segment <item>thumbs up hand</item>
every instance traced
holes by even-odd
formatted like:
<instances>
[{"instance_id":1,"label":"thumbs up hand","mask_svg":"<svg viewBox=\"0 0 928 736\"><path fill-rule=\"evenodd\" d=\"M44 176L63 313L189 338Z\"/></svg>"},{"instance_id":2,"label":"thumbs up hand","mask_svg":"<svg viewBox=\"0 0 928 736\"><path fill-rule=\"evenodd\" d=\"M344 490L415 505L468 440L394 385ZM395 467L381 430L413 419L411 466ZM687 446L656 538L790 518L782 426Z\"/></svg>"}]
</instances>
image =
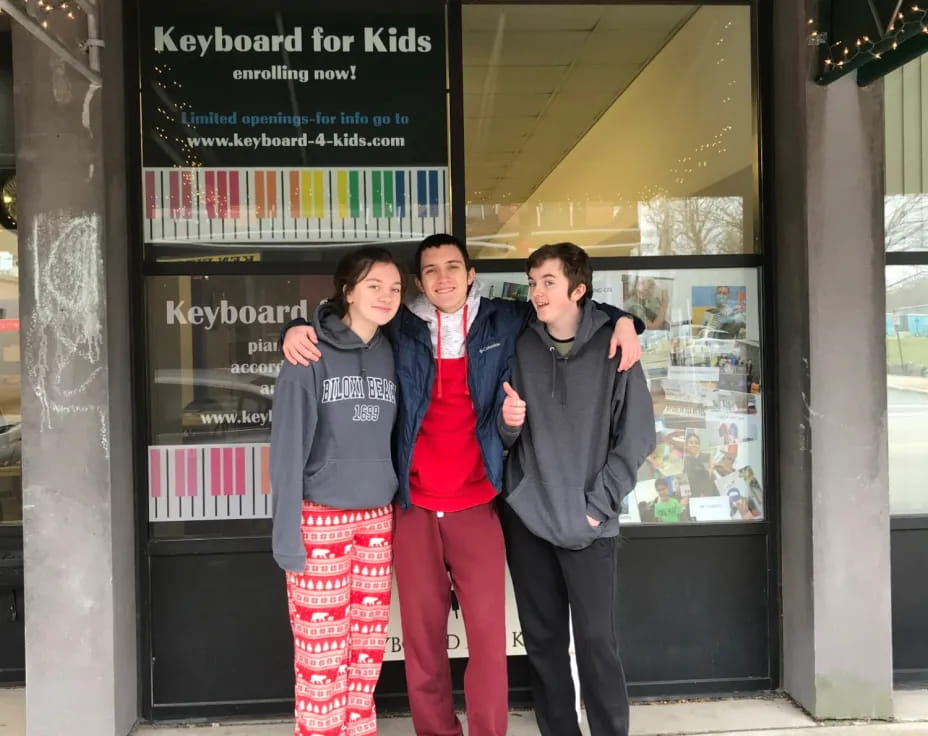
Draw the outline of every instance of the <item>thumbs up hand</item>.
<instances>
[{"instance_id":1,"label":"thumbs up hand","mask_svg":"<svg viewBox=\"0 0 928 736\"><path fill-rule=\"evenodd\" d=\"M503 382L503 388L506 395L502 407L502 418L505 425L512 427L519 427L524 424L526 413L526 404L508 382Z\"/></svg>"}]
</instances>

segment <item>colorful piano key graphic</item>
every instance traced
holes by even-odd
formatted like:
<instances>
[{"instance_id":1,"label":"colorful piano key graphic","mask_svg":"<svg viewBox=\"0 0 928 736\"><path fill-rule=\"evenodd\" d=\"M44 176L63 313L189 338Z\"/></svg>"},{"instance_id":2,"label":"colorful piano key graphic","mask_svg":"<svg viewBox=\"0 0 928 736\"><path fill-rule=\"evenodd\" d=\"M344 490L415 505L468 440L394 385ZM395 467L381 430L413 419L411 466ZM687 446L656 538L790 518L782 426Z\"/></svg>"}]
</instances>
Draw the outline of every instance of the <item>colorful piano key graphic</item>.
<instances>
[{"instance_id":1,"label":"colorful piano key graphic","mask_svg":"<svg viewBox=\"0 0 928 736\"><path fill-rule=\"evenodd\" d=\"M150 446L148 452L149 492L149 522L230 519L270 518L271 514L269 443L237 445L166 445Z\"/></svg>"},{"instance_id":2,"label":"colorful piano key graphic","mask_svg":"<svg viewBox=\"0 0 928 736\"><path fill-rule=\"evenodd\" d=\"M148 243L184 242L215 243L291 243L361 242L418 239L434 232L447 232L450 223L448 201L449 181L447 168L382 169L378 168L274 169L221 169L193 168L145 168L143 178L144 241Z\"/></svg>"}]
</instances>

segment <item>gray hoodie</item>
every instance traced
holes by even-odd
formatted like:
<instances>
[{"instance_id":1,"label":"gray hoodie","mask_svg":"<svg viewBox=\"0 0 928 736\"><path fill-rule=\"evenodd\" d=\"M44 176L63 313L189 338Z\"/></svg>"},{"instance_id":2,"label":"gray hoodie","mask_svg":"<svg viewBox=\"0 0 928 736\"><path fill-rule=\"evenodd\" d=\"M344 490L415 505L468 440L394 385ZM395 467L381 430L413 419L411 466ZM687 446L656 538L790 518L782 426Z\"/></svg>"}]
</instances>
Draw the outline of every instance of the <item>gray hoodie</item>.
<instances>
[{"instance_id":1,"label":"gray hoodie","mask_svg":"<svg viewBox=\"0 0 928 736\"><path fill-rule=\"evenodd\" d=\"M284 362L275 386L270 456L273 517L272 545L274 558L283 569L302 573L306 557L301 531L301 513L303 499L339 509L375 508L391 503L398 486L391 454L391 435L396 415L396 382L392 347L379 330L367 345L324 303L317 308L313 323L318 335L322 359L305 367Z\"/></svg>"},{"instance_id":2,"label":"gray hoodie","mask_svg":"<svg viewBox=\"0 0 928 736\"><path fill-rule=\"evenodd\" d=\"M574 342L568 355L562 357L541 322L535 320L517 341L511 383L527 405L525 424L520 428L506 427L500 419L500 432L505 444L510 447L505 476L506 500L531 532L557 546L569 549L583 549L600 537L616 536L619 532L618 518L623 498L635 488L638 468L655 447L655 428L652 401L641 365L617 374L618 357L607 359L611 330L606 314L585 303ZM588 524L587 515L602 522L597 528Z\"/></svg>"}]
</instances>

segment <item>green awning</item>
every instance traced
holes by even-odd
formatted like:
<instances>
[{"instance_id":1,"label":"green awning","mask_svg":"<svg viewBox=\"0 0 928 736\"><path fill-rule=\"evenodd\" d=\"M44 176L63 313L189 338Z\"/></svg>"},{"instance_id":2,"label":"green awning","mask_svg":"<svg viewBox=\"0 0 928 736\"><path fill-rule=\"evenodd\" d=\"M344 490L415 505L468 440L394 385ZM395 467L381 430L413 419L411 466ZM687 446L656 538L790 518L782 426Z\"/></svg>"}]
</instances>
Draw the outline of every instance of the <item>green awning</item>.
<instances>
[{"instance_id":1,"label":"green awning","mask_svg":"<svg viewBox=\"0 0 928 736\"><path fill-rule=\"evenodd\" d=\"M928 50L928 0L821 0L818 24L811 18L809 43L818 45L820 50L820 71L817 82L827 84L855 70L858 74L858 84L863 87Z\"/></svg>"}]
</instances>

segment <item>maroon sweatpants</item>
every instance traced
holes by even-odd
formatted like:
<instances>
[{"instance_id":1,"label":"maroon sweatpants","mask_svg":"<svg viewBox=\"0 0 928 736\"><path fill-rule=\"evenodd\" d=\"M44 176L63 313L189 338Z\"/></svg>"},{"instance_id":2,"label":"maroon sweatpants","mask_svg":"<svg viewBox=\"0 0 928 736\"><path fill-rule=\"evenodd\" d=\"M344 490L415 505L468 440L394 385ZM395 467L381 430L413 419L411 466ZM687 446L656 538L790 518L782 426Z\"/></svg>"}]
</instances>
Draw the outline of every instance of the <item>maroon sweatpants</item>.
<instances>
[{"instance_id":1,"label":"maroon sweatpants","mask_svg":"<svg viewBox=\"0 0 928 736\"><path fill-rule=\"evenodd\" d=\"M468 736L505 736L508 722L508 688L505 613L505 551L500 521L494 504L490 503L461 511L440 513L413 506L408 510L395 510L394 565L401 614L407 688L416 736L462 736L462 728L454 710L447 650L447 627L450 608L449 570L463 618L469 654L464 680Z\"/></svg>"}]
</instances>

